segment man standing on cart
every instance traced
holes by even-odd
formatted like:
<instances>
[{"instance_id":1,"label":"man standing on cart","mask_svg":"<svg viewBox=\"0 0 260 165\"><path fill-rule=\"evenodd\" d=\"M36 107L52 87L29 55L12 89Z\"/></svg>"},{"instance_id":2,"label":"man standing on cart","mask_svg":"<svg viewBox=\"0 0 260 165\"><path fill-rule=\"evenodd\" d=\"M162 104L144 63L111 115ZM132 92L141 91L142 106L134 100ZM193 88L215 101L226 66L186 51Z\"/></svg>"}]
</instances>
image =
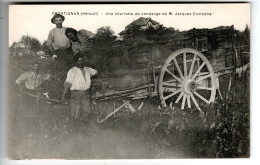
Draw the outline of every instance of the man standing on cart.
<instances>
[{"instance_id":1,"label":"man standing on cart","mask_svg":"<svg viewBox=\"0 0 260 165\"><path fill-rule=\"evenodd\" d=\"M93 38L95 37L94 33L91 32L86 30L82 29L78 31L72 28L67 28L65 32L65 34L68 38L70 40L74 56L75 55L78 53L79 53L85 56L90 56L90 52L92 48L93 44Z\"/></svg>"},{"instance_id":2,"label":"man standing on cart","mask_svg":"<svg viewBox=\"0 0 260 165\"><path fill-rule=\"evenodd\" d=\"M49 33L47 41L47 45L54 59L61 63L59 66L62 68L67 69L72 62L73 55L72 54L71 45L69 39L66 37L65 32L67 28L62 25L65 18L64 16L59 14L56 14L52 17L51 22L56 25L56 27L52 29Z\"/></svg>"},{"instance_id":3,"label":"man standing on cart","mask_svg":"<svg viewBox=\"0 0 260 165\"><path fill-rule=\"evenodd\" d=\"M75 66L73 67L68 71L66 80L64 84L64 88L61 99L64 103L65 101L65 97L69 89L71 90L70 103L71 115L74 120L78 120L82 115L82 119L85 120L85 117L88 117L90 113L91 107L90 96L89 91L91 83L91 78L92 76L98 74L97 70L91 68L84 65L85 62L82 54L76 54L73 59Z\"/></svg>"}]
</instances>

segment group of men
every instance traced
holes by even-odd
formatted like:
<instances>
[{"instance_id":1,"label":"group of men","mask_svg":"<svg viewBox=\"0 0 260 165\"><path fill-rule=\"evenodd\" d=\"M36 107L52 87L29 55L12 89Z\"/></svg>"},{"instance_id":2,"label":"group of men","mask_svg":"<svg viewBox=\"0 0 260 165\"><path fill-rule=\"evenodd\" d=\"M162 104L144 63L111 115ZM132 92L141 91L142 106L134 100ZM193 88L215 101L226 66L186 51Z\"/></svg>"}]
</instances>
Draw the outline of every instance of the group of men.
<instances>
[{"instance_id":1,"label":"group of men","mask_svg":"<svg viewBox=\"0 0 260 165\"><path fill-rule=\"evenodd\" d=\"M67 72L67 76L64 80L64 89L61 97L61 101L66 104L65 97L70 89L71 93L70 98L70 104L71 114L72 118L77 120L84 112L88 117L91 109L89 90L91 83L91 76L95 75L97 74L97 70L85 66L85 63L92 47L94 35L92 32L85 30L80 30L78 31L72 28L63 27L64 15L56 14L52 17L51 22L57 26L49 32L47 41L47 45L51 53L54 60L59 62L59 67ZM20 86L20 91L26 90L32 93L37 94L41 93L41 86L44 82L44 81L49 79L50 75L40 72L39 66L38 62L33 65L34 70L23 73L16 81L16 84ZM74 65L72 65L74 61Z\"/></svg>"},{"instance_id":2,"label":"group of men","mask_svg":"<svg viewBox=\"0 0 260 165\"><path fill-rule=\"evenodd\" d=\"M63 64L68 66L72 60L72 54L75 55L79 53L85 56L88 56L92 47L93 39L95 35L91 32L83 29L78 31L72 28L67 28L62 25L65 18L64 16L59 14L55 14L51 20L52 23L56 25L56 27L52 29L49 33L47 41L47 45L49 49L52 54L53 58L63 62Z\"/></svg>"}]
</instances>

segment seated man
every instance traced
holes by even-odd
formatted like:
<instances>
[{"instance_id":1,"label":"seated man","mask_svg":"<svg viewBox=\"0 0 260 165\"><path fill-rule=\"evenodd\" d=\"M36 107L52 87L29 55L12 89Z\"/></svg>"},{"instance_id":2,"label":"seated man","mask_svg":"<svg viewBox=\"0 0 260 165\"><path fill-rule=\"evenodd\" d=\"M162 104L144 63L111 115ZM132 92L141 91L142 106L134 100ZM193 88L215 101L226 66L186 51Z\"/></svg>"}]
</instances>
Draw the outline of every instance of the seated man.
<instances>
[{"instance_id":1,"label":"seated man","mask_svg":"<svg viewBox=\"0 0 260 165\"><path fill-rule=\"evenodd\" d=\"M78 31L72 28L67 28L65 32L65 35L70 39L72 46L73 54L76 55L78 53L83 54L81 55L87 56L90 51L92 48L93 43L93 39L95 35L91 32L83 29Z\"/></svg>"},{"instance_id":2,"label":"seated man","mask_svg":"<svg viewBox=\"0 0 260 165\"><path fill-rule=\"evenodd\" d=\"M45 113L48 107L45 103L44 105L40 100L40 96L44 94L42 94L43 90L42 86L44 81L50 79L50 74L45 74L41 72L40 73L40 68L38 63L34 63L36 64L33 64L33 70L28 71L23 73L16 81L15 84L19 86L20 90L20 92L24 95L21 95L18 99L21 104L20 106L19 104L19 111L22 112L26 112L25 114L29 113L34 115L27 119L37 125L35 128L38 130L34 130L38 133L36 134L42 134L44 130L43 125L44 121ZM37 121L36 123L32 121ZM30 125L27 126L30 127Z\"/></svg>"},{"instance_id":3,"label":"seated man","mask_svg":"<svg viewBox=\"0 0 260 165\"><path fill-rule=\"evenodd\" d=\"M33 70L25 72L16 80L15 84L19 86L21 94L22 92L23 94L21 98L22 108L22 109L27 110L32 112L36 111L40 111L40 107L42 108L39 103L39 99L42 94L42 85L45 80L49 80L50 79L50 75L49 74L45 74L40 72L39 64L38 63L34 63L36 64L33 64Z\"/></svg>"},{"instance_id":4,"label":"seated man","mask_svg":"<svg viewBox=\"0 0 260 165\"><path fill-rule=\"evenodd\" d=\"M65 97L69 89L70 89L71 93L70 100L71 115L75 120L79 118L82 113L82 110L87 115L91 114L90 113L91 108L90 99L89 89L91 84L91 76L95 75L97 74L97 70L87 67L84 66L84 60L82 55L77 53L74 57L75 66L69 70L67 74L67 78L64 84L64 88L63 93L61 99L63 101L65 101Z\"/></svg>"},{"instance_id":5,"label":"seated man","mask_svg":"<svg viewBox=\"0 0 260 165\"><path fill-rule=\"evenodd\" d=\"M24 73L16 80L15 84L19 85L20 91L21 92L25 91L24 90L31 93L35 93L35 94L39 93L41 85L42 85L43 81L48 80L50 79L50 75L48 74L41 73L39 70L39 65L40 64L37 63L33 64L33 70L29 71L28 71ZM25 88L23 88L22 83L23 81L25 85Z\"/></svg>"}]
</instances>

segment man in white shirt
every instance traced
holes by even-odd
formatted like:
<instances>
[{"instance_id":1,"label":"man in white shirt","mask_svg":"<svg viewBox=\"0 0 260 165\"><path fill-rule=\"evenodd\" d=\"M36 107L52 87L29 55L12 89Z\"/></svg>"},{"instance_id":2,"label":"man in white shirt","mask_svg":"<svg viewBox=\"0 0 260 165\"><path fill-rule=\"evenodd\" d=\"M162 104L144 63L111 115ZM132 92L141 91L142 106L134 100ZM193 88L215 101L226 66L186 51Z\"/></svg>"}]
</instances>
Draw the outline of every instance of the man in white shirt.
<instances>
[{"instance_id":1,"label":"man in white shirt","mask_svg":"<svg viewBox=\"0 0 260 165\"><path fill-rule=\"evenodd\" d=\"M97 70L87 67L84 66L84 60L82 55L80 54L76 54L73 59L75 63L75 66L73 67L68 71L66 80L64 84L64 88L61 100L64 102L65 101L65 97L69 89L70 89L71 93L70 100L71 115L75 120L79 118L84 111L88 116L90 113L91 107L89 90L91 83L91 78L92 76L98 74Z\"/></svg>"},{"instance_id":2,"label":"man in white shirt","mask_svg":"<svg viewBox=\"0 0 260 165\"><path fill-rule=\"evenodd\" d=\"M65 34L66 29L67 28L62 25L65 18L64 16L59 14L56 14L52 17L51 22L56 25L56 27L52 29L49 33L47 41L47 45L49 49L52 54L53 58L58 60L61 64L60 63L60 67L65 67L63 68L69 67L68 65L72 64L73 59L73 54L71 49L71 45L69 40Z\"/></svg>"}]
</instances>

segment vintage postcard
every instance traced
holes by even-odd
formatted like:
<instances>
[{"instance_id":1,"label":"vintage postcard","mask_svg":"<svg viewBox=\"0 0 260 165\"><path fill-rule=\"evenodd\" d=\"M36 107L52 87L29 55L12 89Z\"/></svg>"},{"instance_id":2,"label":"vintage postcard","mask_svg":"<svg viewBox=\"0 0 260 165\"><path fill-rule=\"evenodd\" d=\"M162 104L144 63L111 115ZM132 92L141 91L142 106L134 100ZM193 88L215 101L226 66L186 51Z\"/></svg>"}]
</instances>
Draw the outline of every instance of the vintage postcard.
<instances>
[{"instance_id":1,"label":"vintage postcard","mask_svg":"<svg viewBox=\"0 0 260 165\"><path fill-rule=\"evenodd\" d=\"M79 160L108 159L161 159L200 158L250 158L250 87L250 3L196 3L174 4L153 4L9 4L8 102L8 157L12 160L51 159Z\"/></svg>"}]
</instances>

